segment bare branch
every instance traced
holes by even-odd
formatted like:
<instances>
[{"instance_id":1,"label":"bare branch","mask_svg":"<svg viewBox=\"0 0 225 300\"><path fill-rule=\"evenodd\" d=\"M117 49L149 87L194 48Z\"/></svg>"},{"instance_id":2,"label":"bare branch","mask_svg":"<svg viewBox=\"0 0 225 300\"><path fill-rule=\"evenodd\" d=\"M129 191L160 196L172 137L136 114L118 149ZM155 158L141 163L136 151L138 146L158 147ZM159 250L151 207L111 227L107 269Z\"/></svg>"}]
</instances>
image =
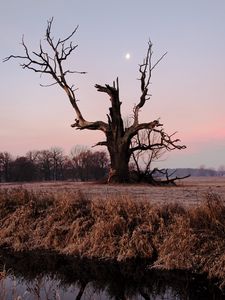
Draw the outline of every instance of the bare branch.
<instances>
[{"instance_id":1,"label":"bare branch","mask_svg":"<svg viewBox=\"0 0 225 300\"><path fill-rule=\"evenodd\" d=\"M103 142L99 142L92 146L92 148L98 146L107 146L108 145L107 141L101 141Z\"/></svg>"},{"instance_id":2,"label":"bare branch","mask_svg":"<svg viewBox=\"0 0 225 300\"><path fill-rule=\"evenodd\" d=\"M53 82L55 83L45 85L41 84L39 85L42 87L49 87L59 84L57 82Z\"/></svg>"},{"instance_id":3,"label":"bare branch","mask_svg":"<svg viewBox=\"0 0 225 300\"><path fill-rule=\"evenodd\" d=\"M151 71L157 66L162 59L166 56L168 52L165 52L158 60L151 68Z\"/></svg>"},{"instance_id":4,"label":"bare branch","mask_svg":"<svg viewBox=\"0 0 225 300\"><path fill-rule=\"evenodd\" d=\"M184 179L190 177L190 174L184 176L178 177L178 176L171 178L176 172L176 170L169 174L168 169L160 169L156 168L151 172L151 176L153 176L155 172L156 173L162 174L167 179L156 180L156 179L154 180L156 184L161 185L166 185L170 184L175 185L175 181Z\"/></svg>"},{"instance_id":5,"label":"bare branch","mask_svg":"<svg viewBox=\"0 0 225 300\"><path fill-rule=\"evenodd\" d=\"M95 87L97 90L97 91L106 93L110 96L110 100L111 102L116 100L116 97L118 97L118 92L117 88L113 87L111 87L111 86L107 84L104 86L103 86L96 84Z\"/></svg>"},{"instance_id":6,"label":"bare branch","mask_svg":"<svg viewBox=\"0 0 225 300\"><path fill-rule=\"evenodd\" d=\"M154 151L162 150L171 151L176 149L179 150L186 149L186 145L177 144L181 141L178 139L173 140L171 137L175 134L173 134L169 135L162 130L157 130L153 128L148 132L152 133L150 132L158 133L158 139L157 137L158 142L153 142L150 137L142 139L141 141L139 137L135 139L135 146L130 147L130 152L141 151L151 150Z\"/></svg>"},{"instance_id":7,"label":"bare branch","mask_svg":"<svg viewBox=\"0 0 225 300\"><path fill-rule=\"evenodd\" d=\"M163 155L168 151L174 150L176 149L180 150L186 148L186 146L180 144L178 139L172 138L176 133L170 135L165 133L162 129L158 129L154 128L152 129L144 129L140 131L132 138L129 151L130 151L133 161L135 164L137 173L141 180L150 180L150 178L153 180L152 176L154 172L151 169L152 162L159 159ZM171 178L174 174L172 173L168 175L167 180Z\"/></svg>"},{"instance_id":8,"label":"bare branch","mask_svg":"<svg viewBox=\"0 0 225 300\"><path fill-rule=\"evenodd\" d=\"M157 127L160 127L164 125L160 123L159 120L154 120L154 121L146 123L134 124L128 128L126 128L125 133L125 137L129 136L127 137L131 138L134 137L140 130L145 129L149 129L151 130Z\"/></svg>"},{"instance_id":9,"label":"bare branch","mask_svg":"<svg viewBox=\"0 0 225 300\"><path fill-rule=\"evenodd\" d=\"M184 145L178 144L180 141L180 139L172 139L172 138L176 133L176 132L170 135L166 133L165 133L163 129L160 130L154 129L155 132L158 133L161 139L161 142L166 150L169 151L171 151L177 149L179 150L186 149L186 146Z\"/></svg>"},{"instance_id":10,"label":"bare branch","mask_svg":"<svg viewBox=\"0 0 225 300\"><path fill-rule=\"evenodd\" d=\"M107 132L108 128L108 124L104 123L106 122L101 121L89 122L85 120L82 121L78 119L75 119L75 123L71 124L71 127L74 128L81 130L87 129L92 130L100 130L104 132Z\"/></svg>"},{"instance_id":11,"label":"bare branch","mask_svg":"<svg viewBox=\"0 0 225 300\"><path fill-rule=\"evenodd\" d=\"M64 90L68 97L75 111L77 118L75 123L70 126L80 129L84 129L99 130L106 132L108 128L107 124L101 121L89 122L84 119L82 114L77 104L77 101L75 93L76 89L73 85L69 85L66 76L69 74L86 74L86 72L80 71L68 70L64 70L63 62L68 58L77 47L77 45L73 45L72 41L69 40L74 36L78 28L78 25L67 37L63 39L58 39L57 43L54 43L54 38L51 34L53 19L52 17L47 23L46 36L45 40L48 46L50 46L51 52L45 52L42 44L40 41L39 51L29 52L28 48L25 43L22 37L22 46L23 46L25 55L11 55L3 60L5 62L11 59L21 59L25 61L21 65L23 69L28 69L38 73L50 75L53 78L54 82L48 85L41 84L42 87L49 87L57 84Z\"/></svg>"},{"instance_id":12,"label":"bare branch","mask_svg":"<svg viewBox=\"0 0 225 300\"><path fill-rule=\"evenodd\" d=\"M149 86L151 78L152 71L165 56L167 52L163 54L153 66L152 65L152 53L153 55L152 48L153 44L152 44L151 40L149 40L148 45L146 56L143 62L139 67L139 71L141 74L141 78L139 79L141 82L141 90L142 94L141 94L139 103L134 107L134 125L137 125L139 121L138 122L139 113L140 109L145 105L146 101L150 99L151 95L149 94L148 93Z\"/></svg>"}]
</instances>

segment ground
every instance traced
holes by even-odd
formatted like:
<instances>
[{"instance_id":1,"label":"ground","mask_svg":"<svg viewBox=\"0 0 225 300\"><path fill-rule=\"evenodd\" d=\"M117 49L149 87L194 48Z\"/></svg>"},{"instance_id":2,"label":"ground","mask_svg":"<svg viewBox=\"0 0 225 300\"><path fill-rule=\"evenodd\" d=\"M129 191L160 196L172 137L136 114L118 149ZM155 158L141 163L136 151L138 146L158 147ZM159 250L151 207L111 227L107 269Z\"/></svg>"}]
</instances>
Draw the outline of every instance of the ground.
<instances>
[{"instance_id":1,"label":"ground","mask_svg":"<svg viewBox=\"0 0 225 300\"><path fill-rule=\"evenodd\" d=\"M50 182L28 183L1 183L0 188L24 187L29 190L46 190L54 192L66 190L67 191L80 191L89 198L99 198L107 200L111 196L121 195L124 196L128 196L135 199L149 200L155 203L179 202L186 206L200 204L202 200L208 192L218 193L225 201L225 177L191 177L178 182L178 186L158 187L147 185L110 185L87 182L83 183L79 182Z\"/></svg>"}]
</instances>

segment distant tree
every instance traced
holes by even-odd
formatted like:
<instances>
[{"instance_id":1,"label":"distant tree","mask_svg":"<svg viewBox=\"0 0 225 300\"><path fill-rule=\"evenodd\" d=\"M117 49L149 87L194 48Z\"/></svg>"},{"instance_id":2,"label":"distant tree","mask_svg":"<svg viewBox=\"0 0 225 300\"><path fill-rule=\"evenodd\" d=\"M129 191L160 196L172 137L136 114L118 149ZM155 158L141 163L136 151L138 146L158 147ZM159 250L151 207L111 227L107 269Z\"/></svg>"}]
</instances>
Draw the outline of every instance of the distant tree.
<instances>
[{"instance_id":1,"label":"distant tree","mask_svg":"<svg viewBox=\"0 0 225 300\"><path fill-rule=\"evenodd\" d=\"M94 175L94 179L97 179L95 180L106 178L107 175L109 170L109 162L108 155L103 151L95 151L97 152L93 152L92 156L93 164L93 169L92 171Z\"/></svg>"},{"instance_id":2,"label":"distant tree","mask_svg":"<svg viewBox=\"0 0 225 300\"><path fill-rule=\"evenodd\" d=\"M53 176L52 175L52 167L53 169L52 156L51 151L47 150L40 150L38 154L38 163L41 175L41 180L47 180L45 181L52 180Z\"/></svg>"},{"instance_id":3,"label":"distant tree","mask_svg":"<svg viewBox=\"0 0 225 300\"><path fill-rule=\"evenodd\" d=\"M108 158L105 152L101 151L99 151L93 152L86 148L77 146L79 147L74 147L71 152L71 162L73 169L73 178L77 180L83 181L90 180L97 180L102 178L106 176L108 169L108 165L109 163Z\"/></svg>"},{"instance_id":4,"label":"distant tree","mask_svg":"<svg viewBox=\"0 0 225 300\"><path fill-rule=\"evenodd\" d=\"M218 175L221 176L225 176L225 165L222 165L218 167Z\"/></svg>"},{"instance_id":5,"label":"distant tree","mask_svg":"<svg viewBox=\"0 0 225 300\"><path fill-rule=\"evenodd\" d=\"M32 151L28 151L26 154L26 157L27 159L35 164L39 161L38 160L39 151L35 150L30 150Z\"/></svg>"},{"instance_id":6,"label":"distant tree","mask_svg":"<svg viewBox=\"0 0 225 300\"><path fill-rule=\"evenodd\" d=\"M25 181L27 182L36 180L36 168L35 164L31 161L30 161L25 157L18 157L16 160L11 163L12 173L12 180L15 181Z\"/></svg>"},{"instance_id":7,"label":"distant tree","mask_svg":"<svg viewBox=\"0 0 225 300\"><path fill-rule=\"evenodd\" d=\"M111 87L109 84L103 85L96 84L95 86L98 91L107 94L110 101L109 114L107 114L107 122L101 121L87 121L84 117L79 107L75 92L76 90L73 84L69 84L68 79L69 74L74 73L85 74L85 72L72 71L66 68L68 64L67 60L77 47L71 40L77 30L77 26L72 33L62 39L53 38L51 31L53 19L51 19L47 25L45 40L47 44L48 48L44 49L42 42L40 42L39 50L30 52L23 39L22 43L24 50L24 55L10 55L3 61L7 61L12 58L24 60L21 65L23 69L31 70L38 73L48 75L54 80L49 86L57 84L64 90L75 112L76 116L75 123L71 125L74 128L82 130L86 129L91 130L99 130L103 132L105 136L105 140L97 143L96 146L106 146L109 153L111 169L109 173L109 182L130 182L129 163L130 159L135 151L139 151L141 146L132 147L132 139L139 134L141 130L146 129L155 132L159 135L162 144L173 145L173 149L183 149L186 147L180 144L178 139L173 140L170 135L166 134L161 123L157 120L141 123L139 119L140 110L145 107L147 100L150 100L149 88L152 72L167 53L163 54L155 63L152 63L152 42L149 41L146 55L142 64L139 65L140 79L140 97L133 109L133 120L131 126L125 127L121 113L121 103L119 92L119 82L118 77Z\"/></svg>"},{"instance_id":8,"label":"distant tree","mask_svg":"<svg viewBox=\"0 0 225 300\"><path fill-rule=\"evenodd\" d=\"M52 172L53 180L62 180L64 176L63 174L63 170L65 158L63 154L63 150L61 148L57 147L54 147L50 149L52 162Z\"/></svg>"},{"instance_id":9,"label":"distant tree","mask_svg":"<svg viewBox=\"0 0 225 300\"><path fill-rule=\"evenodd\" d=\"M4 181L7 182L11 180L11 164L13 159L12 158L11 154L8 152L0 152L0 181Z\"/></svg>"},{"instance_id":10,"label":"distant tree","mask_svg":"<svg viewBox=\"0 0 225 300\"><path fill-rule=\"evenodd\" d=\"M59 180L76 180L74 175L74 171L71 159L69 155L64 155L63 157L62 174L62 178Z\"/></svg>"},{"instance_id":11,"label":"distant tree","mask_svg":"<svg viewBox=\"0 0 225 300\"><path fill-rule=\"evenodd\" d=\"M42 179L40 166L39 163L39 151L37 150L31 150L27 152L25 158L26 156L27 160L33 164L35 168L35 177L34 175L35 180L40 180Z\"/></svg>"},{"instance_id":12,"label":"distant tree","mask_svg":"<svg viewBox=\"0 0 225 300\"><path fill-rule=\"evenodd\" d=\"M72 176L73 180L83 180L83 174L82 167L83 169L82 162L81 160L80 162L81 153L88 151L88 148L80 145L77 145L71 149L70 158L71 167L72 171Z\"/></svg>"},{"instance_id":13,"label":"distant tree","mask_svg":"<svg viewBox=\"0 0 225 300\"><path fill-rule=\"evenodd\" d=\"M78 165L80 174L80 179L83 181L89 180L92 174L92 169L93 163L92 154L90 150L86 150L88 151L82 152L80 153L78 157Z\"/></svg>"}]
</instances>

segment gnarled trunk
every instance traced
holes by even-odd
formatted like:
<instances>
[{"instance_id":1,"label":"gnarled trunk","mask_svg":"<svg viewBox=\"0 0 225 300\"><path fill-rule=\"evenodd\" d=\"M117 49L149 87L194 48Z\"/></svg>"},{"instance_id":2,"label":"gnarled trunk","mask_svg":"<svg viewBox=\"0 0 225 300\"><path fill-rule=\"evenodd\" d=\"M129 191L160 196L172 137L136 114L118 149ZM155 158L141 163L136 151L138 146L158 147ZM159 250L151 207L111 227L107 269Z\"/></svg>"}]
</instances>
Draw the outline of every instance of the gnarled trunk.
<instances>
[{"instance_id":1,"label":"gnarled trunk","mask_svg":"<svg viewBox=\"0 0 225 300\"><path fill-rule=\"evenodd\" d=\"M111 183L122 183L129 182L130 178L129 177L129 162L130 158L129 149L129 144L127 143L122 143L119 141L114 141L114 143L111 142L110 144L113 144L108 147L110 156L111 164L108 178L108 182Z\"/></svg>"}]
</instances>

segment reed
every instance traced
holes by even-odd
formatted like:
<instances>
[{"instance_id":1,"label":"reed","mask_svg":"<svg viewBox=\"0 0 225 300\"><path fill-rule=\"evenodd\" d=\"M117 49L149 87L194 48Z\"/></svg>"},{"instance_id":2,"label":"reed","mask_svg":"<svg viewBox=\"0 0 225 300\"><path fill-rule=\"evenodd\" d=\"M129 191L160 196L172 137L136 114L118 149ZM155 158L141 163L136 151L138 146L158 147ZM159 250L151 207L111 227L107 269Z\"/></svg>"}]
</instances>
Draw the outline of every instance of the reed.
<instances>
[{"instance_id":1,"label":"reed","mask_svg":"<svg viewBox=\"0 0 225 300\"><path fill-rule=\"evenodd\" d=\"M8 247L15 251L49 250L78 257L98 260L123 262L131 260L146 260L151 268L171 270L175 269L207 274L210 279L219 279L221 287L225 287L225 203L218 195L210 193L205 195L205 200L197 206L186 208L176 203L164 204L153 204L149 201L140 201L134 200L129 196L114 195L108 196L108 200L102 200L98 198L87 199L82 193L66 191L58 192L38 191L34 192L23 189L7 189L0 191L0 247Z\"/></svg>"}]
</instances>

